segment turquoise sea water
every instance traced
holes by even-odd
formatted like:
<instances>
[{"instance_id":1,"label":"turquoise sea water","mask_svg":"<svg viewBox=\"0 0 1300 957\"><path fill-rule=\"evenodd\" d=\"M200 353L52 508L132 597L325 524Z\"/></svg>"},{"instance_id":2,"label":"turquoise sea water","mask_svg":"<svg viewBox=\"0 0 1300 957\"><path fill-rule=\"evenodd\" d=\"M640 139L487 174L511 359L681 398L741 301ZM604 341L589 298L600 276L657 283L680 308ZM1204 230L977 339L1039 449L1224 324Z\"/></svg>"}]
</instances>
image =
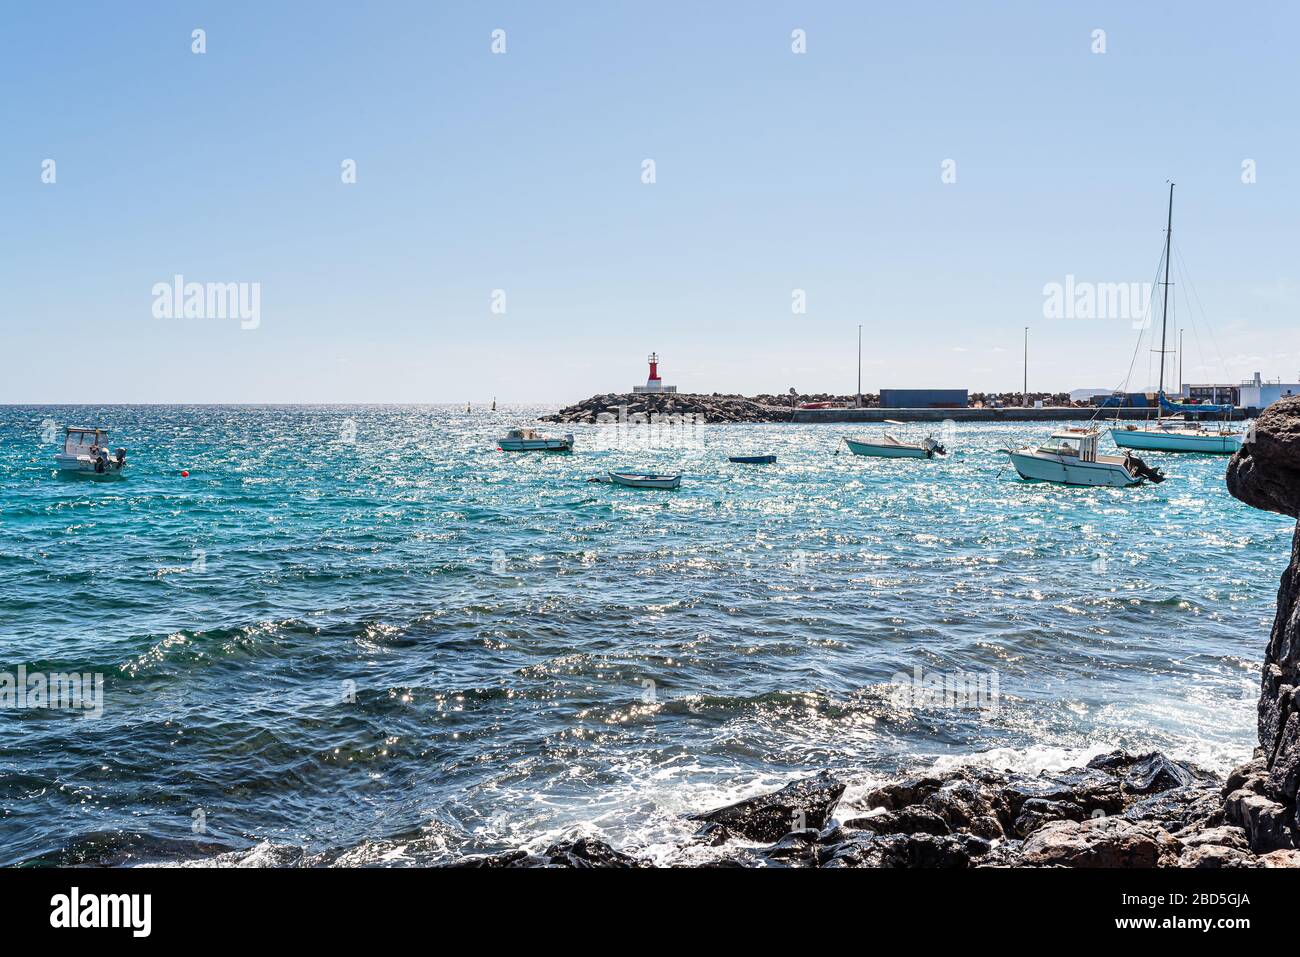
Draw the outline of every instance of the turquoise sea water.
<instances>
[{"instance_id":1,"label":"turquoise sea water","mask_svg":"<svg viewBox=\"0 0 1300 957\"><path fill-rule=\"evenodd\" d=\"M945 438L954 455L929 463L836 456L838 437L881 427L749 425L664 429L579 426L574 455L501 454L493 437L544 410L524 407L494 413L435 407L9 407L0 409L0 671L103 673L103 717L40 709L0 710L0 863L427 863L587 833L668 861L691 828L680 815L829 767L859 786L903 769L971 759L1024 768L1061 764L1110 747L1154 748L1222 770L1250 754L1258 673L1293 523L1233 501L1223 485L1224 457L1150 455L1171 475L1164 484L1124 491L1023 484L996 449L1044 434L1035 424L961 426ZM129 479L110 484L56 478L49 426L105 424L129 451ZM900 703L892 678L923 675L997 677L995 708ZM641 492L584 481L612 467L685 472L680 492ZM776 466L731 466L727 454L776 452Z\"/></svg>"}]
</instances>

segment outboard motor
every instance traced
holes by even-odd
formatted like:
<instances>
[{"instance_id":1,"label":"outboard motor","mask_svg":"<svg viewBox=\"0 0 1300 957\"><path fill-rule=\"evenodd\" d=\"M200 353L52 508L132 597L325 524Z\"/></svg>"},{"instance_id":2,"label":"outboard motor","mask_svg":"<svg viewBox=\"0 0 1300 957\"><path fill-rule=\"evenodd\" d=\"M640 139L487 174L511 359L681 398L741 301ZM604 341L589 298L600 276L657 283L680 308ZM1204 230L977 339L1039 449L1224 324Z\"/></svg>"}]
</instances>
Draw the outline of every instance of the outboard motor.
<instances>
[{"instance_id":1,"label":"outboard motor","mask_svg":"<svg viewBox=\"0 0 1300 957\"><path fill-rule=\"evenodd\" d=\"M1164 481L1165 476L1159 468L1149 466L1140 458L1133 456L1129 456L1128 460L1133 470L1134 474L1146 478L1154 484Z\"/></svg>"},{"instance_id":2,"label":"outboard motor","mask_svg":"<svg viewBox=\"0 0 1300 957\"><path fill-rule=\"evenodd\" d=\"M936 454L942 455L946 455L946 449L938 442L931 437L927 437L921 445L925 449L927 457L932 457Z\"/></svg>"}]
</instances>

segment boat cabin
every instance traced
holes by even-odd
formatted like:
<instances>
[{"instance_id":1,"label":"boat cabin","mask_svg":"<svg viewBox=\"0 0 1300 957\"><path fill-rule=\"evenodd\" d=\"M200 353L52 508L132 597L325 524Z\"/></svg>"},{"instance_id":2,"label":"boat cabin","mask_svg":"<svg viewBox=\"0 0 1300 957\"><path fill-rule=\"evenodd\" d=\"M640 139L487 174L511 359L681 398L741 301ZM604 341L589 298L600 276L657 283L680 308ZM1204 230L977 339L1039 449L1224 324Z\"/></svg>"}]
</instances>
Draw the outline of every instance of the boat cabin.
<instances>
[{"instance_id":1,"label":"boat cabin","mask_svg":"<svg viewBox=\"0 0 1300 957\"><path fill-rule=\"evenodd\" d=\"M67 427L65 431L65 440L63 452L65 456L77 457L82 456L92 457L92 449L104 448L104 443L107 439L107 431L100 429L81 428Z\"/></svg>"},{"instance_id":2,"label":"boat cabin","mask_svg":"<svg viewBox=\"0 0 1300 957\"><path fill-rule=\"evenodd\" d=\"M539 440L543 437L534 429L530 428L515 428L508 431L505 438L512 440Z\"/></svg>"},{"instance_id":3,"label":"boat cabin","mask_svg":"<svg viewBox=\"0 0 1300 957\"><path fill-rule=\"evenodd\" d=\"M1099 433L1091 430L1064 430L1054 434L1038 448L1040 452L1054 455L1076 457L1081 461L1094 463L1097 459L1097 448Z\"/></svg>"}]
</instances>

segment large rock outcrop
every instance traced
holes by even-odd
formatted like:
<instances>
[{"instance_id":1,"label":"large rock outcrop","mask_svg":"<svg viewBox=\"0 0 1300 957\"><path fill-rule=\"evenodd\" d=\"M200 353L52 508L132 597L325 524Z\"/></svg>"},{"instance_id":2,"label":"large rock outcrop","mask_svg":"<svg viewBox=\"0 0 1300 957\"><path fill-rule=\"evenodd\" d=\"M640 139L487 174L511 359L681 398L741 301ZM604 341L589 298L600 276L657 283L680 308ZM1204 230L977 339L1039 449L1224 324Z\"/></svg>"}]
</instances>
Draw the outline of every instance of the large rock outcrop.
<instances>
[{"instance_id":1,"label":"large rock outcrop","mask_svg":"<svg viewBox=\"0 0 1300 957\"><path fill-rule=\"evenodd\" d=\"M1297 789L1300 782L1300 708L1297 703L1297 690L1300 686L1300 524L1292 541L1291 560L1281 577L1274 622L1265 656L1258 716L1261 762L1253 768L1238 769L1236 787L1226 796L1229 818L1256 836L1259 847L1289 847L1300 827L1297 815ZM1300 396L1278 401L1263 412L1228 465L1227 484L1231 494L1248 504L1295 518L1300 516Z\"/></svg>"}]
</instances>

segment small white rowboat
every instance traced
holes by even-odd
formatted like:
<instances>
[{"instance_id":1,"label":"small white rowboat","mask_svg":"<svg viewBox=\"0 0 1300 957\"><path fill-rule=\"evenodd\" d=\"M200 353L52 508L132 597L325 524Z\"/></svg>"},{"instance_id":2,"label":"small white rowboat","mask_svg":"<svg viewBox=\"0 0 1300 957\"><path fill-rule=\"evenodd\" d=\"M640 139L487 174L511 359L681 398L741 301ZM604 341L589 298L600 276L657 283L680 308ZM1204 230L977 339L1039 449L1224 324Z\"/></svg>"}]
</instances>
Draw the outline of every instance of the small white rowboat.
<instances>
[{"instance_id":1,"label":"small white rowboat","mask_svg":"<svg viewBox=\"0 0 1300 957\"><path fill-rule=\"evenodd\" d=\"M672 490L680 487L682 477L680 474L670 475L633 473L609 472L608 475L611 482L622 486L631 488Z\"/></svg>"}]
</instances>

